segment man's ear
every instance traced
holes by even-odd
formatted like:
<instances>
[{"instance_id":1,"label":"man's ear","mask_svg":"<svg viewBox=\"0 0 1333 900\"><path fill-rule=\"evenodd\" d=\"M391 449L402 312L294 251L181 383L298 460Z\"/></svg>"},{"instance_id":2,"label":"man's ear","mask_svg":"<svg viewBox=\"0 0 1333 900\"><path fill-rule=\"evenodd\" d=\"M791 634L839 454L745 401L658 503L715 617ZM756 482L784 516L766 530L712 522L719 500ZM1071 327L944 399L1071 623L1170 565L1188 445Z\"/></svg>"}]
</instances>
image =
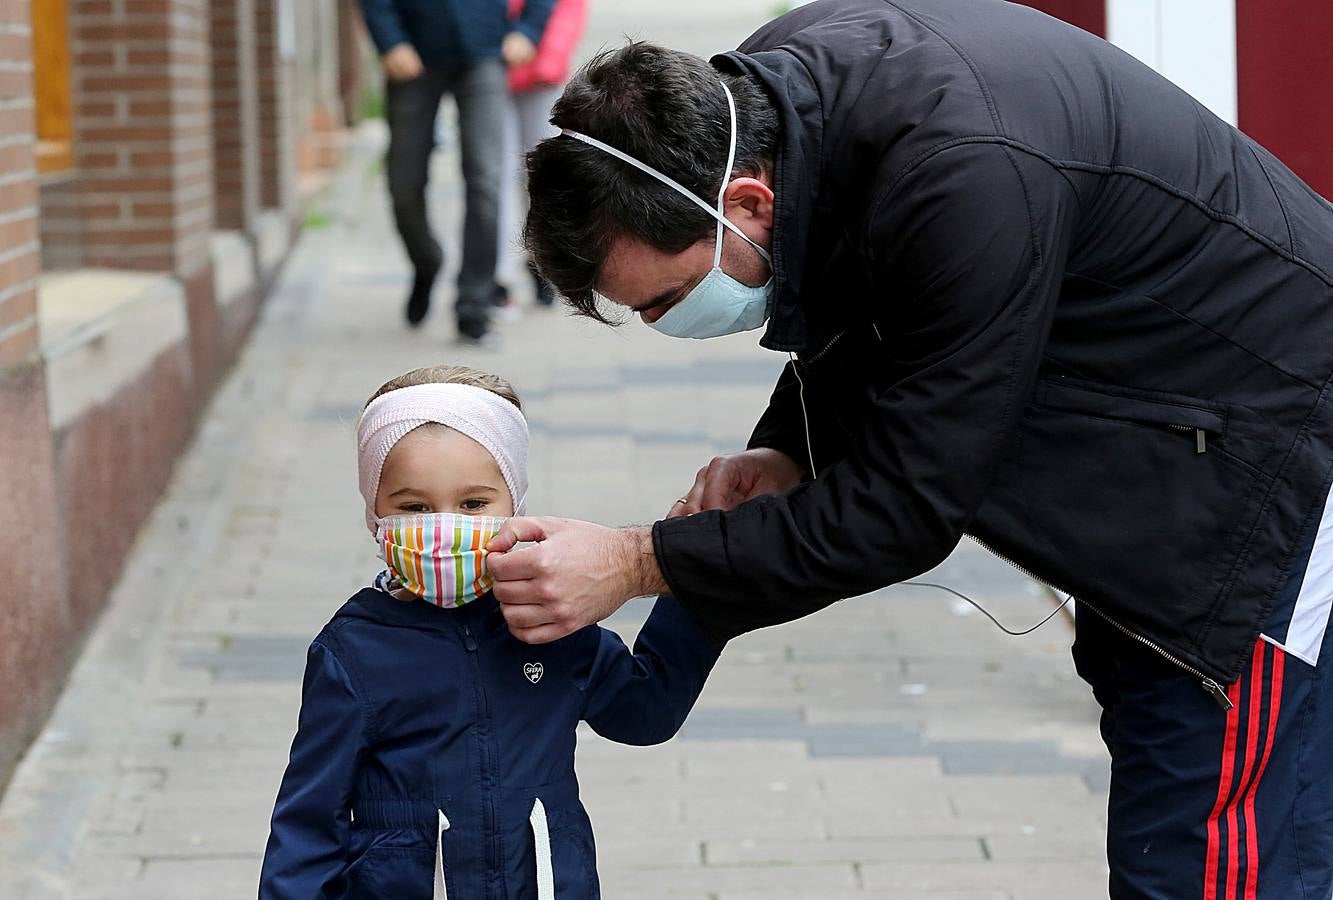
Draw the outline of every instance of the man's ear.
<instances>
[{"instance_id":1,"label":"man's ear","mask_svg":"<svg viewBox=\"0 0 1333 900\"><path fill-rule=\"evenodd\" d=\"M761 179L750 177L738 177L729 183L724 195L724 211L739 225L746 221L766 232L772 229L774 210L774 195L772 189Z\"/></svg>"}]
</instances>

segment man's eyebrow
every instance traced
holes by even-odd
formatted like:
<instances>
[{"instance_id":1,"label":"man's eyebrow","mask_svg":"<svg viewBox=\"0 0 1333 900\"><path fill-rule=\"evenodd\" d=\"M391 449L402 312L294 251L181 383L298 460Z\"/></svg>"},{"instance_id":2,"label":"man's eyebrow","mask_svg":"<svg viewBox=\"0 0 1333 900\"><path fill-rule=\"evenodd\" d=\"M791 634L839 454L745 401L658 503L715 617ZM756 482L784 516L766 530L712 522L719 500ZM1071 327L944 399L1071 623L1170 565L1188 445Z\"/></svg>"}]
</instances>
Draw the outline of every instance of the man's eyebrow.
<instances>
[{"instance_id":1,"label":"man's eyebrow","mask_svg":"<svg viewBox=\"0 0 1333 900\"><path fill-rule=\"evenodd\" d=\"M642 313L670 303L677 299L681 291L690 281L681 282L659 294L644 304L630 307L634 313Z\"/></svg>"}]
</instances>

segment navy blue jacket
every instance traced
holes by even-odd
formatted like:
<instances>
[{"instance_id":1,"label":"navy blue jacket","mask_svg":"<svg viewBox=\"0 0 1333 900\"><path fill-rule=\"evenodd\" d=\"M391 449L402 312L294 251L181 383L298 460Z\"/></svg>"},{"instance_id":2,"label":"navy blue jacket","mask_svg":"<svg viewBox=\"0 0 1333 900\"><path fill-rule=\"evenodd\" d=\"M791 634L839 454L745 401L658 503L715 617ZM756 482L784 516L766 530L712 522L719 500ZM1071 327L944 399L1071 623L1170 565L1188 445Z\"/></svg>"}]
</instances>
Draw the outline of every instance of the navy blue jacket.
<instances>
[{"instance_id":1,"label":"navy blue jacket","mask_svg":"<svg viewBox=\"0 0 1333 900\"><path fill-rule=\"evenodd\" d=\"M523 32L534 44L539 43L555 0L527 0L518 19L510 21L505 0L360 0L362 11L373 41L381 54L401 43L411 43L427 67L454 65L479 59L499 57L503 37L511 31Z\"/></svg>"},{"instance_id":2,"label":"navy blue jacket","mask_svg":"<svg viewBox=\"0 0 1333 900\"><path fill-rule=\"evenodd\" d=\"M673 737L693 705L719 652L674 598L659 598L631 653L616 634L593 625L552 644L528 646L509 634L497 602L489 595L458 609L443 610L422 602L404 603L368 587L346 603L310 646L298 730L275 806L259 889L260 900L316 900L320 898L431 899L440 813L449 821L442 837L448 896L466 900L536 898L536 848L529 816L537 799L545 806L558 900L592 900L599 897L592 828L579 799L574 767L575 729L581 719L609 740L647 746Z\"/></svg>"}]
</instances>

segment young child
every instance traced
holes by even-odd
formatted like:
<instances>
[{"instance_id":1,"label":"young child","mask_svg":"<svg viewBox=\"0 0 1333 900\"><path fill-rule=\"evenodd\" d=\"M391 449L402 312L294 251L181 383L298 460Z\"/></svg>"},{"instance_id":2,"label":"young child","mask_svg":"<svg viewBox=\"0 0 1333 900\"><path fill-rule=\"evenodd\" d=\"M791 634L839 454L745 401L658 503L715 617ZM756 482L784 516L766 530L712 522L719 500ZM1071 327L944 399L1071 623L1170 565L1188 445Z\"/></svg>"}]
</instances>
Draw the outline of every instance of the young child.
<instances>
[{"instance_id":1,"label":"young child","mask_svg":"<svg viewBox=\"0 0 1333 900\"><path fill-rule=\"evenodd\" d=\"M588 900L599 897L591 824L579 800L574 768L575 728L581 719L606 738L627 744L655 744L674 736L696 699L719 653L674 599L660 596L631 653L616 635L595 625L547 645L526 645L510 635L486 573L484 547L506 516L522 513L527 486L527 427L512 387L500 378L468 368L419 369L386 383L367 403L358 430L360 483L367 519L389 568L342 607L309 648L297 734L276 802L259 887L260 900L338 898L494 900Z\"/></svg>"}]
</instances>

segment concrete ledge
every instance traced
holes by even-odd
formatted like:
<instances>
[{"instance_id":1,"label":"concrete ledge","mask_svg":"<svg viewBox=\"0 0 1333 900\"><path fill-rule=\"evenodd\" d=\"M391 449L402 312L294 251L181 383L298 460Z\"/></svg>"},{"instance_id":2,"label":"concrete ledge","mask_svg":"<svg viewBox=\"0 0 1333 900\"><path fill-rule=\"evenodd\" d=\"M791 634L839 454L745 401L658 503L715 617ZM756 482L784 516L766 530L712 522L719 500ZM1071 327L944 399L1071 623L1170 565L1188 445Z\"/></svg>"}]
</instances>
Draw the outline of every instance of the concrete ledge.
<instances>
[{"instance_id":1,"label":"concrete ledge","mask_svg":"<svg viewBox=\"0 0 1333 900\"><path fill-rule=\"evenodd\" d=\"M39 317L43 355L47 359L48 404L52 431L59 432L91 408L105 403L149 369L164 351L189 340L185 291L180 282L167 275L100 270L78 270L45 274L39 282Z\"/></svg>"},{"instance_id":2,"label":"concrete ledge","mask_svg":"<svg viewBox=\"0 0 1333 900\"><path fill-rule=\"evenodd\" d=\"M268 209L258 214L254 230L254 236L258 266L262 277L268 278L284 258L292 242L292 224L285 212L275 209Z\"/></svg>"},{"instance_id":3,"label":"concrete ledge","mask_svg":"<svg viewBox=\"0 0 1333 900\"><path fill-rule=\"evenodd\" d=\"M258 284L255 249L245 234L237 231L220 231L212 233L211 242L211 252L213 263L214 299L219 307L225 308L250 294Z\"/></svg>"}]
</instances>

